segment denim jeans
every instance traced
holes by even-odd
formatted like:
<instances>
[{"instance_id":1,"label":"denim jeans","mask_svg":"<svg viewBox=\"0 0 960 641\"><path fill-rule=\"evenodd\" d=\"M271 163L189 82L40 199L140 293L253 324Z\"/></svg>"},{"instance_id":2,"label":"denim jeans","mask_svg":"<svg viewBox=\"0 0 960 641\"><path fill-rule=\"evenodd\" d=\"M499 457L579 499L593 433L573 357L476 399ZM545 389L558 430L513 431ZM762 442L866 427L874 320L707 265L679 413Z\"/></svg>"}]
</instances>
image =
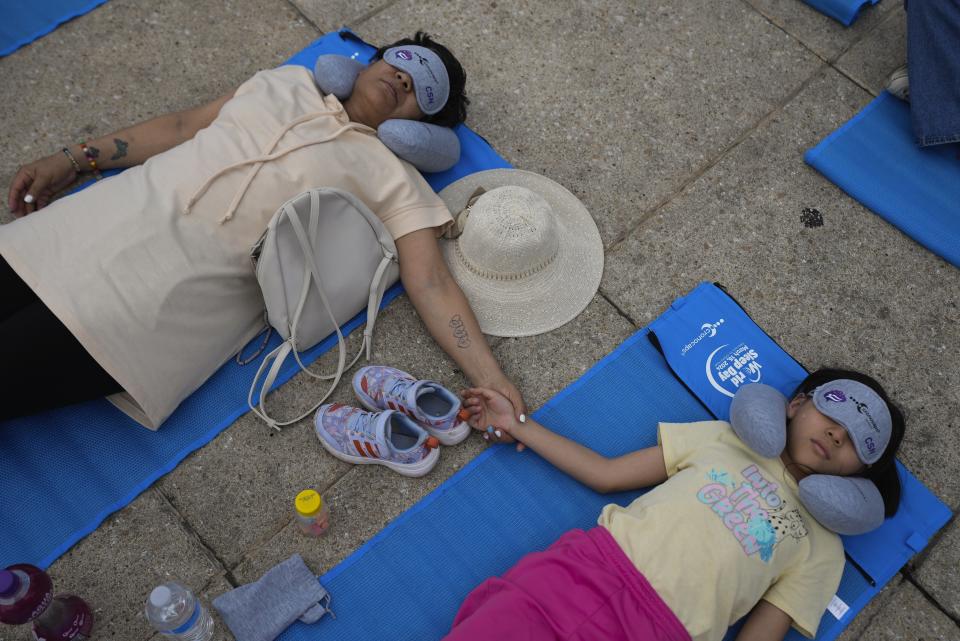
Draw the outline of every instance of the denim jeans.
<instances>
[{"instance_id":1,"label":"denim jeans","mask_svg":"<svg viewBox=\"0 0 960 641\"><path fill-rule=\"evenodd\" d=\"M907 13L907 51L911 115L915 137L920 147L960 141L960 0L909 0L905 5Z\"/></svg>"}]
</instances>

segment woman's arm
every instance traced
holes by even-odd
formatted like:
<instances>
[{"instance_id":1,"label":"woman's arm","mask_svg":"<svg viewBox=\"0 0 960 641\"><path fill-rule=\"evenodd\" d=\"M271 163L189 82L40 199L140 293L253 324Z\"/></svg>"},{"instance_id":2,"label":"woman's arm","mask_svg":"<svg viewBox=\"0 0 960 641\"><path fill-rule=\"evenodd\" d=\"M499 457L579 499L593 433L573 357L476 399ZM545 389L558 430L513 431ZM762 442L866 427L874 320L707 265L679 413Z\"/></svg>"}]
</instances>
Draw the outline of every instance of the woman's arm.
<instances>
[{"instance_id":1,"label":"woman's arm","mask_svg":"<svg viewBox=\"0 0 960 641\"><path fill-rule=\"evenodd\" d=\"M208 126L216 117L224 103L232 97L233 91L209 103L192 109L160 116L87 142L88 148L100 169L123 168L136 165L191 138L200 130ZM71 183L77 177L76 169L66 154L59 151L47 157L24 166L18 171L10 187L8 198L9 210L15 215L25 215L45 206L56 193ZM79 143L68 147L82 171L90 171L90 167ZM31 202L23 202L26 196Z\"/></svg>"},{"instance_id":2,"label":"woman's arm","mask_svg":"<svg viewBox=\"0 0 960 641\"><path fill-rule=\"evenodd\" d=\"M527 409L520 393L508 378L503 374L482 333L469 303L444 262L434 229L422 229L403 236L396 241L399 258L401 280L410 299L431 335L445 352L451 357L474 385L488 387L499 391L509 398L518 413L526 413Z\"/></svg>"},{"instance_id":3,"label":"woman's arm","mask_svg":"<svg viewBox=\"0 0 960 641\"><path fill-rule=\"evenodd\" d=\"M749 613L744 624L736 638L736 641L782 641L789 630L792 622L791 617L775 606L762 599Z\"/></svg>"},{"instance_id":4,"label":"woman's arm","mask_svg":"<svg viewBox=\"0 0 960 641\"><path fill-rule=\"evenodd\" d=\"M485 430L487 425L508 433L514 438L532 449L556 467L598 492L605 493L647 487L664 481L667 477L662 447L658 445L613 458L606 457L574 441L555 433L530 418L521 424L513 415L512 408L505 397L490 390L477 388L464 391L465 405L471 416L470 423L475 429Z\"/></svg>"}]
</instances>

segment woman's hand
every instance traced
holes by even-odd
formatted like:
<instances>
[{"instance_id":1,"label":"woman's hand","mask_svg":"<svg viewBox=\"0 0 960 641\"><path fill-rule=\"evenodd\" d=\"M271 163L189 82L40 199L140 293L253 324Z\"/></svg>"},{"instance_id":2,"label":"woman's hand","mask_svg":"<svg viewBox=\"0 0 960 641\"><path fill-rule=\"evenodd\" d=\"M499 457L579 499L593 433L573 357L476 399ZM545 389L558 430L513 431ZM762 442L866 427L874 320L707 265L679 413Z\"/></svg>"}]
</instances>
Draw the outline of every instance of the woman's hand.
<instances>
[{"instance_id":1,"label":"woman's hand","mask_svg":"<svg viewBox=\"0 0 960 641\"><path fill-rule=\"evenodd\" d=\"M65 154L58 152L19 168L10 186L8 198L8 206L11 213L18 218L45 207L55 195L73 182L77 175L75 168Z\"/></svg>"},{"instance_id":2,"label":"woman's hand","mask_svg":"<svg viewBox=\"0 0 960 641\"><path fill-rule=\"evenodd\" d=\"M517 388L508 379L504 378L501 381L489 384L488 387L506 397L510 402L514 410L514 415L517 420L522 423L526 420L527 408L522 396ZM488 439L499 442L512 442L516 439L505 433L499 438L495 434ZM526 446L519 441L516 448L518 452L524 450Z\"/></svg>"},{"instance_id":3,"label":"woman's hand","mask_svg":"<svg viewBox=\"0 0 960 641\"><path fill-rule=\"evenodd\" d=\"M461 392L464 402L464 407L469 415L468 422L472 428L483 432L487 440L499 440L503 442L513 442L515 433L522 424L517 418L516 409L511 401L503 394L498 391L486 388L470 388Z\"/></svg>"}]
</instances>

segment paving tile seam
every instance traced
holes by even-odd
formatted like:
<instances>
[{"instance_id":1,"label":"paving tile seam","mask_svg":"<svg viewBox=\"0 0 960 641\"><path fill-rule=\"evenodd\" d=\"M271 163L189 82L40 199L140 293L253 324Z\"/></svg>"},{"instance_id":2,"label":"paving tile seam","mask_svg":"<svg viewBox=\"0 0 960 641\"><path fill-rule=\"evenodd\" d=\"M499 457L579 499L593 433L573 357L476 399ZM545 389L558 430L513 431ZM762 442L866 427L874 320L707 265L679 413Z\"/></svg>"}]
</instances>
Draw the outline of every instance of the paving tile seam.
<instances>
[{"instance_id":1,"label":"paving tile seam","mask_svg":"<svg viewBox=\"0 0 960 641\"><path fill-rule=\"evenodd\" d=\"M960 630L960 617L939 603L936 598L925 589L914 576L911 570L904 568L901 572L905 579L916 588L927 601L953 622L956 627Z\"/></svg>"},{"instance_id":2,"label":"paving tile seam","mask_svg":"<svg viewBox=\"0 0 960 641\"><path fill-rule=\"evenodd\" d=\"M848 42L846 47L840 50L832 60L823 56L806 44L801 38L790 31L783 25L777 22L773 17L766 14L759 8L750 3L749 0L741 0L742 3L766 20L771 25L780 30L806 49L816 57L825 62L832 63L838 60L856 45L871 35L893 15L893 11L889 12L890 15L883 18L876 24L869 28L857 37Z\"/></svg>"},{"instance_id":3,"label":"paving tile seam","mask_svg":"<svg viewBox=\"0 0 960 641\"><path fill-rule=\"evenodd\" d=\"M953 506L948 506L952 513L951 517L939 531L935 532L922 552L910 559L905 567L906 571L915 572L919 571L947 535L957 521L957 508Z\"/></svg>"},{"instance_id":4,"label":"paving tile seam","mask_svg":"<svg viewBox=\"0 0 960 641\"><path fill-rule=\"evenodd\" d=\"M348 21L345 25L352 29L375 17L387 9L399 2L399 0L391 0L371 10L357 18Z\"/></svg>"},{"instance_id":5,"label":"paving tile seam","mask_svg":"<svg viewBox=\"0 0 960 641\"><path fill-rule=\"evenodd\" d=\"M292 8L304 21L318 32L318 35L322 35L325 31L321 26L317 24L305 13L301 9L293 0L285 0Z\"/></svg>"},{"instance_id":6,"label":"paving tile seam","mask_svg":"<svg viewBox=\"0 0 960 641\"><path fill-rule=\"evenodd\" d=\"M153 488L156 493L178 517L181 525L187 533L195 539L202 549L207 557L222 571L225 578L232 586L237 587L239 584L233 575L231 569L225 562L216 552L214 548L205 540L198 530L180 510L173 499L169 496L158 486Z\"/></svg>"},{"instance_id":7,"label":"paving tile seam","mask_svg":"<svg viewBox=\"0 0 960 641\"><path fill-rule=\"evenodd\" d=\"M637 329L643 327L635 320L613 299L612 295L607 294L602 287L597 291L603 299L614 308L615 311Z\"/></svg>"},{"instance_id":8,"label":"paving tile seam","mask_svg":"<svg viewBox=\"0 0 960 641\"><path fill-rule=\"evenodd\" d=\"M742 131L738 136L699 169L690 174L687 178L683 179L676 189L669 193L645 212L640 215L636 222L617 237L605 248L605 253L615 252L629 237L651 219L662 209L679 197L684 195L691 186L728 156L735 149L770 122L778 115L815 80L828 69L833 69L830 64L821 60L821 64L803 81L780 102L751 126Z\"/></svg>"}]
</instances>

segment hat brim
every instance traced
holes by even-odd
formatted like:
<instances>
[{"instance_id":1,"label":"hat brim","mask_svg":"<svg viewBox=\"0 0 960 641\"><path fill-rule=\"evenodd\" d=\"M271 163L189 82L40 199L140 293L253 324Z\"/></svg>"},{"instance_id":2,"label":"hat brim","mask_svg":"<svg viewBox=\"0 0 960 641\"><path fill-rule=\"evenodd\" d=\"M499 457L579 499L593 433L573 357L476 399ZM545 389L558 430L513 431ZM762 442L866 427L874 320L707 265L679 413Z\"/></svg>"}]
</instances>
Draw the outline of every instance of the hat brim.
<instances>
[{"instance_id":1,"label":"hat brim","mask_svg":"<svg viewBox=\"0 0 960 641\"><path fill-rule=\"evenodd\" d=\"M564 325L582 312L591 301L598 290L603 271L604 253L601 237L593 218L579 199L562 186L543 176L517 169L493 169L465 176L442 190L439 195L454 215L462 210L476 190L481 187L487 191L504 186L520 186L535 192L547 201L558 225L560 242L557 256L551 264L536 274L515 280L492 280L479 276L470 270L459 255L456 239L440 241L442 252L452 274L468 299L483 332L492 336L511 337L532 336L550 331Z\"/></svg>"}]
</instances>

